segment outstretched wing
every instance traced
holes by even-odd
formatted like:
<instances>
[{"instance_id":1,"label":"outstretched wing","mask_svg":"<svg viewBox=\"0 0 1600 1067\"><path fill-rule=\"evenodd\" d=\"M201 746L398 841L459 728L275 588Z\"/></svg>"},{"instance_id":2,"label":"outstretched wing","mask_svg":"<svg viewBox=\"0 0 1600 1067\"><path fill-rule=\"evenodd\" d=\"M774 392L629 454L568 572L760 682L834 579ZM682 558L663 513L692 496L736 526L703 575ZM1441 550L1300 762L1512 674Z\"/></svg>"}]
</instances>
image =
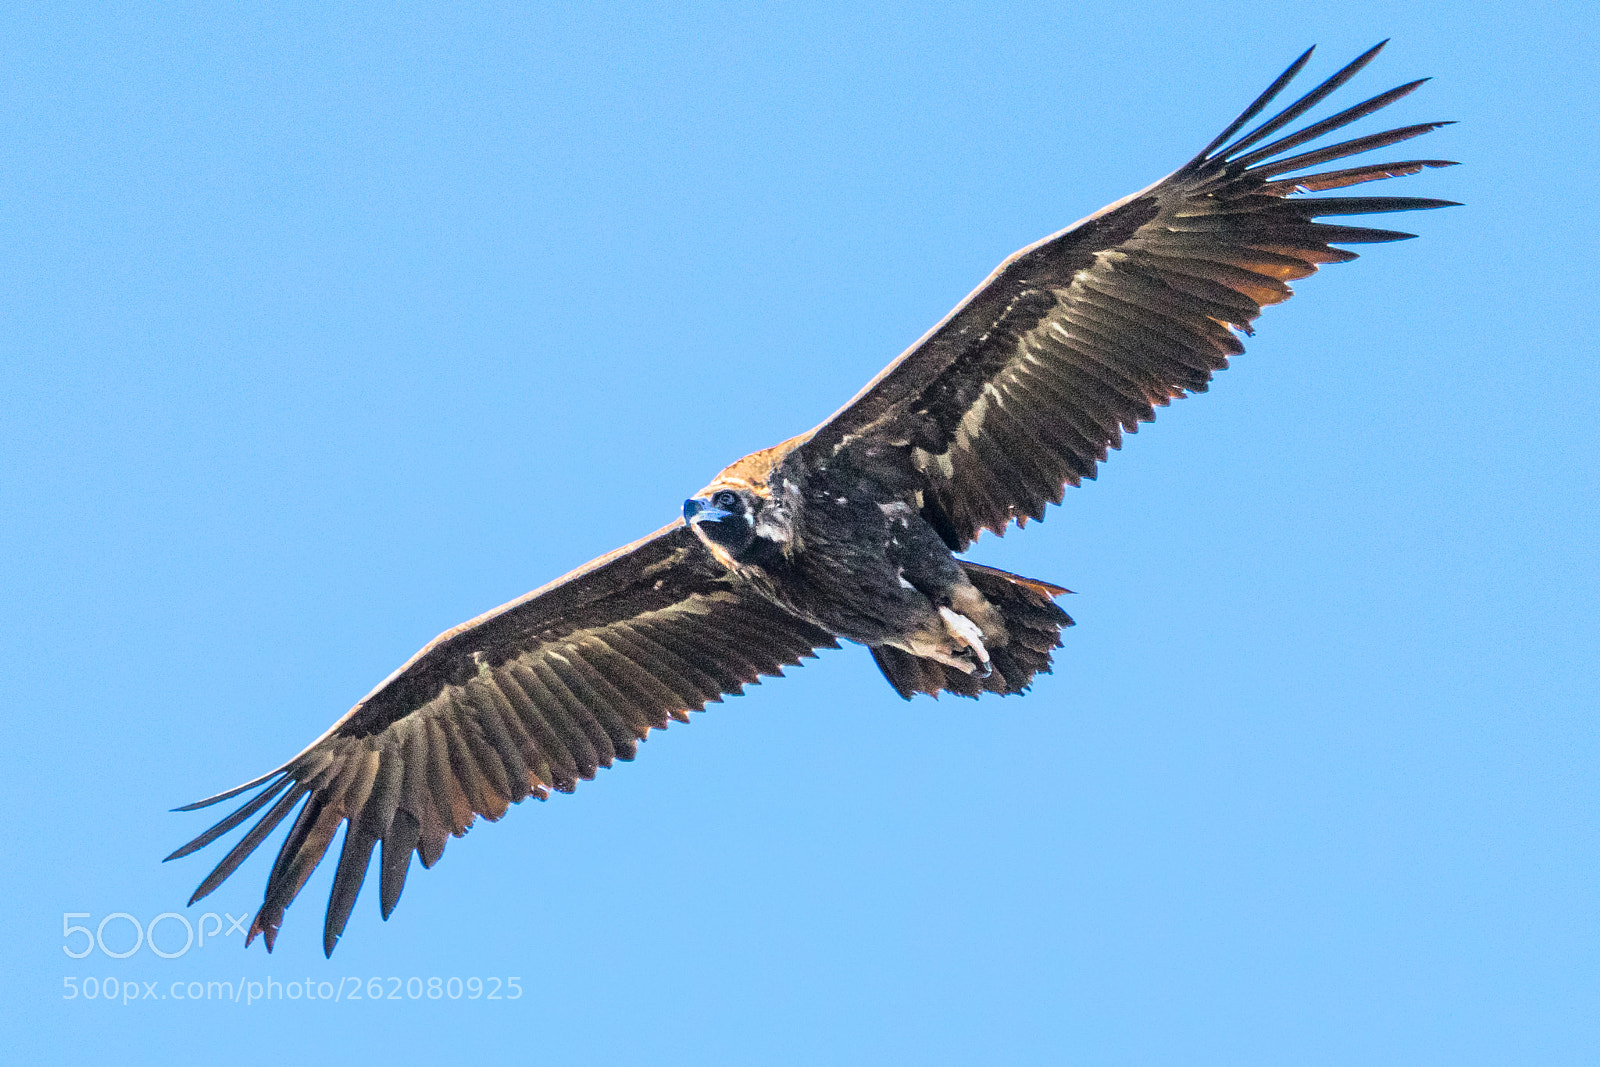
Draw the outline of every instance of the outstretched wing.
<instances>
[{"instance_id":1,"label":"outstretched wing","mask_svg":"<svg viewBox=\"0 0 1600 1067\"><path fill-rule=\"evenodd\" d=\"M1452 164L1443 160L1403 160L1293 176L1296 172L1409 139L1447 123L1415 124L1297 154L1298 147L1378 110L1421 85L1414 81L1269 142L1354 75L1383 47L1380 43L1275 117L1231 141L1306 64L1309 49L1199 155L1170 176L1013 255L942 322L882 372L802 446L811 461L826 463L841 450L902 453L920 491L923 514L954 550L962 550L984 528L1001 534L1012 520L1040 519L1048 503L1060 503L1065 487L1095 476L1097 464L1160 405L1207 388L1211 375L1244 349L1234 331L1246 332L1263 307L1291 296L1290 281L1311 275L1321 264L1357 258L1334 244L1394 241L1413 234L1321 223L1313 219L1447 206L1451 201L1389 197L1304 198L1300 195Z\"/></svg>"},{"instance_id":2,"label":"outstretched wing","mask_svg":"<svg viewBox=\"0 0 1600 1067\"><path fill-rule=\"evenodd\" d=\"M178 811L205 807L260 788L243 806L167 858L174 859L200 849L268 808L195 891L191 904L215 890L299 804L299 810L276 859L248 940L261 933L271 950L284 913L324 855L342 823L346 828L325 921L324 950L330 955L350 915L374 848L381 843L381 911L387 919L401 894L413 851L427 868L440 858L448 835L462 836L479 815L494 821L527 796L570 791L615 759L632 760L638 739L703 706L836 643L827 632L735 587L681 520L499 608L438 636L295 758L258 779Z\"/></svg>"}]
</instances>

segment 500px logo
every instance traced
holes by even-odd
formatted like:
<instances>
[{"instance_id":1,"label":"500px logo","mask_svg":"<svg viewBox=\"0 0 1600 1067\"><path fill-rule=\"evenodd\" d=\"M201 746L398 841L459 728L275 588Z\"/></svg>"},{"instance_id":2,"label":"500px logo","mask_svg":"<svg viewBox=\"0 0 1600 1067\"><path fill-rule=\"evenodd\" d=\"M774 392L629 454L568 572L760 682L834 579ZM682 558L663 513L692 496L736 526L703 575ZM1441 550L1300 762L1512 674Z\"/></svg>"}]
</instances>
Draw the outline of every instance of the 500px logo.
<instances>
[{"instance_id":1,"label":"500px logo","mask_svg":"<svg viewBox=\"0 0 1600 1067\"><path fill-rule=\"evenodd\" d=\"M185 915L174 912L161 913L145 924L127 912L116 912L105 915L93 929L73 922L78 919L91 920L92 913L63 913L63 951L69 958L82 959L99 949L102 954L115 959L129 958L145 946L160 959L180 958L194 947L204 947L208 938L225 937L235 933L246 934L248 913L237 918L229 913L204 912L194 924ZM162 928L162 938L167 946L158 945L156 936L158 928ZM183 942L176 948L177 928L181 926ZM108 947L106 935L110 927L113 945ZM131 947L119 948L126 944L129 931L132 936ZM228 924L224 930L224 916Z\"/></svg>"}]
</instances>

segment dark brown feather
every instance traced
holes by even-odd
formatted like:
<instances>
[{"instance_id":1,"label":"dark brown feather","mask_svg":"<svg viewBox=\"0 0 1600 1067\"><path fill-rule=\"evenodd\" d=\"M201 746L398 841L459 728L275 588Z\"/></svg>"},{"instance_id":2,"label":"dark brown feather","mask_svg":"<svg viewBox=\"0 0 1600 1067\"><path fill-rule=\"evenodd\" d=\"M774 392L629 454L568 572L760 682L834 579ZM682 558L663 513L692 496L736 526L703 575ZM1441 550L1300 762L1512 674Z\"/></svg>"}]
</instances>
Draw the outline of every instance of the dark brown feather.
<instances>
[{"instance_id":1,"label":"dark brown feather","mask_svg":"<svg viewBox=\"0 0 1600 1067\"><path fill-rule=\"evenodd\" d=\"M325 954L330 955L346 925L369 864L372 851L379 838L355 822L347 822L344 841L336 869L328 908L325 916L324 943Z\"/></svg>"},{"instance_id":2,"label":"dark brown feather","mask_svg":"<svg viewBox=\"0 0 1600 1067\"><path fill-rule=\"evenodd\" d=\"M419 821L408 811L398 811L388 831L381 836L380 912L383 919L387 920L396 905L403 890L412 854L417 848L420 832Z\"/></svg>"}]
</instances>

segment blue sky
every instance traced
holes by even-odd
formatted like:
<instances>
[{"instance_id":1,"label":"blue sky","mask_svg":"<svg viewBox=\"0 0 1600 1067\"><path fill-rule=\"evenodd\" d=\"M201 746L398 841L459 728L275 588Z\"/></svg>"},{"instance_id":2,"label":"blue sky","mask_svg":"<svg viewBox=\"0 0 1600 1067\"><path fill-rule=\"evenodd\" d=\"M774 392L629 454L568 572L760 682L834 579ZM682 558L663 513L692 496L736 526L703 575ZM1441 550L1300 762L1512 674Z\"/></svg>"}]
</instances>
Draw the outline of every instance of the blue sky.
<instances>
[{"instance_id":1,"label":"blue sky","mask_svg":"<svg viewBox=\"0 0 1600 1067\"><path fill-rule=\"evenodd\" d=\"M1594 18L1565 5L214 5L14 7L0 44L0 661L9 690L1 1016L22 1053L44 1061L460 1057L626 1062L1589 1063L1599 1054ZM1460 119L1414 152L1469 165L1386 184L1467 206L1409 218L1422 235L1298 284L1210 393L1163 412L1042 525L975 546L974 558L1061 584L1078 623L1052 674L1024 698L901 702L859 648L832 653L652 739L574 795L526 803L413 874L395 916L361 900L331 963L320 952L320 870L288 917L275 953L210 930L258 903L268 862L260 855L207 901L209 942L167 960L144 946L115 959L62 923L94 926L121 912L141 927L176 910L211 865L158 861L208 823L166 810L254 776L294 753L436 633L663 524L713 472L739 455L813 426L965 295L1005 254L1147 183L1186 160L1309 43L1322 76L1381 37L1395 42L1341 97L1346 104L1420 75L1437 79L1391 110L1392 123ZM210 982L297 983L301 997L251 1004L179 996ZM127 919L109 919L102 940L113 953L133 943ZM379 977L398 1001L343 998ZM176 952L179 920L164 919L157 944ZM339 1002L305 999L305 982L340 990Z\"/></svg>"}]
</instances>

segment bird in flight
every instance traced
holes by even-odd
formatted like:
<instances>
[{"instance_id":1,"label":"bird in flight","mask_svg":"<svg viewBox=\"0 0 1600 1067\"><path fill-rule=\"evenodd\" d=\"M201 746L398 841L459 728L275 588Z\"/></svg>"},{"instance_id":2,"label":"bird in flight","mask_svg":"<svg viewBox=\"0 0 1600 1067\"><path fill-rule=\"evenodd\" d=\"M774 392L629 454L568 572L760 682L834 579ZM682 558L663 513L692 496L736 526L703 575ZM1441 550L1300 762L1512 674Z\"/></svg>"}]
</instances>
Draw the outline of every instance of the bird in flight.
<instances>
[{"instance_id":1,"label":"bird in flight","mask_svg":"<svg viewBox=\"0 0 1600 1067\"><path fill-rule=\"evenodd\" d=\"M1161 405L1209 386L1264 306L1288 299L1291 282L1357 255L1336 245L1393 241L1414 235L1313 220L1449 206L1451 201L1398 197L1302 196L1453 164L1428 158L1318 169L1435 130L1442 122L1419 123L1303 151L1300 147L1385 107L1421 85L1412 81L1291 132L1283 132L1367 65L1380 43L1273 117L1247 128L1311 58L1307 50L1202 151L1171 175L1010 256L958 306L819 427L731 464L684 504L681 518L528 594L440 634L294 758L253 781L177 810L199 809L257 790L243 805L167 858L187 856L254 818L254 823L192 894L191 904L212 892L293 812L248 936L273 948L285 911L345 826L325 919L324 952L332 954L378 846L380 912L386 920L400 897L414 854L426 868L480 816L493 822L526 797L569 791L616 760L630 760L647 734L845 640L865 645L897 694L1018 694L1045 670L1070 618L1053 600L1066 589L958 558L981 532L1039 519Z\"/></svg>"}]
</instances>

